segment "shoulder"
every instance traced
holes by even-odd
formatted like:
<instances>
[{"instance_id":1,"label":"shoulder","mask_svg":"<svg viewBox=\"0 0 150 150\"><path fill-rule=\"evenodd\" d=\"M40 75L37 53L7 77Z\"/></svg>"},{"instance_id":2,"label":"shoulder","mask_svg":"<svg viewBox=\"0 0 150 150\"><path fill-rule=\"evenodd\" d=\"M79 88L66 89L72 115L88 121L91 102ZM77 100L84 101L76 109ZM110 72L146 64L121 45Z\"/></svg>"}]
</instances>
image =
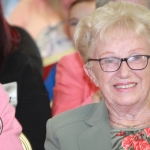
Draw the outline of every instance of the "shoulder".
<instances>
[{"instance_id":1,"label":"shoulder","mask_svg":"<svg viewBox=\"0 0 150 150\"><path fill-rule=\"evenodd\" d=\"M24 70L35 70L36 68L32 60L29 56L18 50L15 51L8 56L6 60L2 71L0 75L0 77L4 78L6 76L10 78L11 78L12 75L15 75L17 77L22 77L19 75L23 74ZM11 77L10 75L11 73Z\"/></svg>"},{"instance_id":2,"label":"shoulder","mask_svg":"<svg viewBox=\"0 0 150 150\"><path fill-rule=\"evenodd\" d=\"M53 129L53 132L55 132L60 129L67 126L68 127L73 125L71 124L75 124L77 122L82 122L82 123L84 122L86 118L90 113L96 106L96 104L90 104L85 106L84 106L70 110L67 111L55 116L55 117L52 118L48 120L47 125L47 129L49 129L50 125ZM68 129L69 131L69 128Z\"/></svg>"},{"instance_id":3,"label":"shoulder","mask_svg":"<svg viewBox=\"0 0 150 150\"><path fill-rule=\"evenodd\" d=\"M42 74L42 61L40 53L38 48L35 42L29 34L28 32L27 32L23 29L19 27L15 27L15 29L19 32L20 36L20 41L21 39L20 46L18 49L20 51L29 56L33 61L35 65L41 74Z\"/></svg>"},{"instance_id":4,"label":"shoulder","mask_svg":"<svg viewBox=\"0 0 150 150\"><path fill-rule=\"evenodd\" d=\"M32 54L34 51L35 57L37 54L40 58L40 54L37 46L35 42L28 32L22 28L14 26L15 29L19 32L20 36L20 41L21 39L20 46L20 50L26 53L27 54Z\"/></svg>"},{"instance_id":5,"label":"shoulder","mask_svg":"<svg viewBox=\"0 0 150 150\"><path fill-rule=\"evenodd\" d=\"M32 39L29 33L24 29L20 27L14 26L15 29L19 32L21 37L26 36Z\"/></svg>"}]
</instances>

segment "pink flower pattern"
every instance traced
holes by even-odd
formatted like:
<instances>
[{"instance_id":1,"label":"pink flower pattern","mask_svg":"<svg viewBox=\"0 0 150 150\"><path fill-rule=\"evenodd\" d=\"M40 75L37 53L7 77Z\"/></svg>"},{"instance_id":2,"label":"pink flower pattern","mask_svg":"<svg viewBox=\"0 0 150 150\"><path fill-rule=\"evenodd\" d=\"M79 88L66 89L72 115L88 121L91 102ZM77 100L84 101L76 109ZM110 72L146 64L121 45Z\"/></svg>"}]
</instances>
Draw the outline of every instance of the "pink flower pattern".
<instances>
[{"instance_id":1,"label":"pink flower pattern","mask_svg":"<svg viewBox=\"0 0 150 150\"><path fill-rule=\"evenodd\" d=\"M120 131L120 132L115 134L116 137L120 137L121 143L121 145L122 149L127 150L150 150L150 127L143 129L140 131L135 132L131 131ZM116 143L113 146L114 148ZM120 149L119 147L116 149Z\"/></svg>"},{"instance_id":2,"label":"pink flower pattern","mask_svg":"<svg viewBox=\"0 0 150 150\"><path fill-rule=\"evenodd\" d=\"M148 138L150 135L150 126L149 128L145 128L144 131L146 134Z\"/></svg>"}]
</instances>

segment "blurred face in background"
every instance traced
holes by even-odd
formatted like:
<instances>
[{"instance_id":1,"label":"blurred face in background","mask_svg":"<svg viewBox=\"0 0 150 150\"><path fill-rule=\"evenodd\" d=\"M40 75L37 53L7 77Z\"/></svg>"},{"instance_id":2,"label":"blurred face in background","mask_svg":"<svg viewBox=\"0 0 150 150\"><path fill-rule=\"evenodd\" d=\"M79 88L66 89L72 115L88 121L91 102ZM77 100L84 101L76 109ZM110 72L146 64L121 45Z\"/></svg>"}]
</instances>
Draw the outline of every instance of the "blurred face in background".
<instances>
[{"instance_id":1,"label":"blurred face in background","mask_svg":"<svg viewBox=\"0 0 150 150\"><path fill-rule=\"evenodd\" d=\"M62 8L62 12L65 18L67 18L69 9L71 4L73 4L71 3L77 0L61 0Z\"/></svg>"},{"instance_id":2,"label":"blurred face in background","mask_svg":"<svg viewBox=\"0 0 150 150\"><path fill-rule=\"evenodd\" d=\"M90 1L92 2L88 1L90 2L86 2L82 1L84 2L80 2L74 5L70 8L69 15L69 35L72 40L73 40L73 39L75 28L78 22L86 15L92 12L95 8L95 1Z\"/></svg>"}]
</instances>

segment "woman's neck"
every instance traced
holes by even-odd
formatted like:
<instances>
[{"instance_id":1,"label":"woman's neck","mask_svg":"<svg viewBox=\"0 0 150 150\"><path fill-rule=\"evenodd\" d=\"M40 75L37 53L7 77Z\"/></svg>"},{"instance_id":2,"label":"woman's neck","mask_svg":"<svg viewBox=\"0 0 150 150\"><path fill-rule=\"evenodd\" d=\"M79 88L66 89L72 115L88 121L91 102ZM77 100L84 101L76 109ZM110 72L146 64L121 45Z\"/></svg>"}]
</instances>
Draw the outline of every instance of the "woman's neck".
<instances>
[{"instance_id":1,"label":"woman's neck","mask_svg":"<svg viewBox=\"0 0 150 150\"><path fill-rule=\"evenodd\" d=\"M129 106L125 107L121 106L113 106L113 107L107 104L106 103L109 112L109 116L111 125L113 125L119 127L132 126L141 127L147 125L145 124L150 124L150 101L146 102L145 104L137 106L138 105L134 106Z\"/></svg>"}]
</instances>

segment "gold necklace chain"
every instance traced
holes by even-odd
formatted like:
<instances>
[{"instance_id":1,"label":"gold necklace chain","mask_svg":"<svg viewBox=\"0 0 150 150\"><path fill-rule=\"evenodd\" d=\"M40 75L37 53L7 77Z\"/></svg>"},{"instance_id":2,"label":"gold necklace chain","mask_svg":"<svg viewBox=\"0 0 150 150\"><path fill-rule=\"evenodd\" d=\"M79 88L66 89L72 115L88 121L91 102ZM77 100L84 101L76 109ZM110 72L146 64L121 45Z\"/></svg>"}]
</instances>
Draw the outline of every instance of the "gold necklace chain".
<instances>
[{"instance_id":1,"label":"gold necklace chain","mask_svg":"<svg viewBox=\"0 0 150 150\"><path fill-rule=\"evenodd\" d=\"M142 123L138 124L132 126L126 125L116 122L110 118L109 119L114 123L120 125L126 128L134 128L146 123L148 123L150 120L146 121Z\"/></svg>"}]
</instances>

